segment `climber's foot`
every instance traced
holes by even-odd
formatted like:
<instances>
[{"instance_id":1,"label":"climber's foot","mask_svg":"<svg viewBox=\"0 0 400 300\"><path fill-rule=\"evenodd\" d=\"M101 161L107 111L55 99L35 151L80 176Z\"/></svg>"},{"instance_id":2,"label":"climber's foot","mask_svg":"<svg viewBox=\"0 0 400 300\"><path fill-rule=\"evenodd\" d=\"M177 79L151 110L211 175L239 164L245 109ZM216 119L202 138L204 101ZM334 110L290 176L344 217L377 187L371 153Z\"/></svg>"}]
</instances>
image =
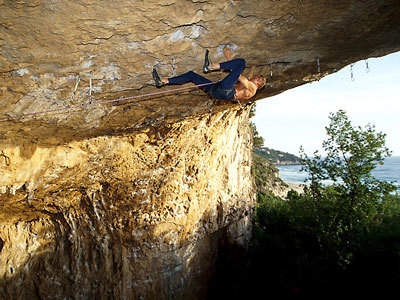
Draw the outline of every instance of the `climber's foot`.
<instances>
[{"instance_id":1,"label":"climber's foot","mask_svg":"<svg viewBox=\"0 0 400 300\"><path fill-rule=\"evenodd\" d=\"M203 68L203 72L206 73L210 72L211 71L210 66L211 63L209 57L209 50L207 49L205 54L205 58Z\"/></svg>"},{"instance_id":2,"label":"climber's foot","mask_svg":"<svg viewBox=\"0 0 400 300\"><path fill-rule=\"evenodd\" d=\"M163 84L163 83L156 70L153 67L152 75L155 82L155 84L157 87L161 87Z\"/></svg>"}]
</instances>

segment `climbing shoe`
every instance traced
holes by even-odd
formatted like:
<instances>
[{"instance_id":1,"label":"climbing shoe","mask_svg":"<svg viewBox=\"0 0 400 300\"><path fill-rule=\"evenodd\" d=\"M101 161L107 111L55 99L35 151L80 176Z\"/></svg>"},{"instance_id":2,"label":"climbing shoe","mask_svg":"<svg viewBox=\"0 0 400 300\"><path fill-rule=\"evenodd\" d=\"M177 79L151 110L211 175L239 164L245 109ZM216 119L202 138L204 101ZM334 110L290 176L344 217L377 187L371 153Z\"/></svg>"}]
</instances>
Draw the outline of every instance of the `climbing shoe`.
<instances>
[{"instance_id":1,"label":"climbing shoe","mask_svg":"<svg viewBox=\"0 0 400 300\"><path fill-rule=\"evenodd\" d=\"M152 76L155 82L155 84L157 87L161 87L163 84L163 83L156 70L153 67Z\"/></svg>"},{"instance_id":2,"label":"climbing shoe","mask_svg":"<svg viewBox=\"0 0 400 300\"><path fill-rule=\"evenodd\" d=\"M209 57L209 50L207 49L205 54L205 58L203 68L203 72L206 73L210 72L211 71L210 66L211 63Z\"/></svg>"}]
</instances>

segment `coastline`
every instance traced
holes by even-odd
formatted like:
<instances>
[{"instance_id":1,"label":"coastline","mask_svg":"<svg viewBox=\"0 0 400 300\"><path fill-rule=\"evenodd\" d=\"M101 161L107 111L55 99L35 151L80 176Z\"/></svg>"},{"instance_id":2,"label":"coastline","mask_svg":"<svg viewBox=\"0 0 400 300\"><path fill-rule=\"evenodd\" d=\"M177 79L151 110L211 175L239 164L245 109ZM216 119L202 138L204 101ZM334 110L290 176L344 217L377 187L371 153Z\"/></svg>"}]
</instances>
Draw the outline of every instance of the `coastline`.
<instances>
[{"instance_id":1,"label":"coastline","mask_svg":"<svg viewBox=\"0 0 400 300\"><path fill-rule=\"evenodd\" d=\"M286 199L287 197L287 193L291 190L293 190L300 194L303 193L303 188L305 184L303 183L298 183L286 182L284 183L288 186L282 186L280 187L282 188L273 190L273 194L283 199Z\"/></svg>"},{"instance_id":2,"label":"coastline","mask_svg":"<svg viewBox=\"0 0 400 300\"><path fill-rule=\"evenodd\" d=\"M291 163L281 163L275 165L279 171L278 175L280 179L284 182L286 186L282 185L272 190L273 194L283 199L287 199L287 193L291 190L293 190L300 194L303 193L304 186L309 184L304 182L306 178L307 174L299 170L302 166L301 164ZM385 158L383 164L377 166L371 173L375 178L384 181L394 184L396 188L396 192L400 194L400 174L398 171L400 168L400 156L391 156ZM286 171L281 171L283 169ZM281 167L282 169L278 169Z\"/></svg>"}]
</instances>

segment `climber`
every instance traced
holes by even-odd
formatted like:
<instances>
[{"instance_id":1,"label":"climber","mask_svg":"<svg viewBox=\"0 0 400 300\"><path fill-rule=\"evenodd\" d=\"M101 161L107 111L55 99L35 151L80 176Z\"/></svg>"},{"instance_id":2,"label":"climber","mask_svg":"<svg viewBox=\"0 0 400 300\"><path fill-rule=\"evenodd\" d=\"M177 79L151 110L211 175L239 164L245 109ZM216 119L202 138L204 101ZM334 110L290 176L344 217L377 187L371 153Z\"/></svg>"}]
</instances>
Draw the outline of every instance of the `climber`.
<instances>
[{"instance_id":1,"label":"climber","mask_svg":"<svg viewBox=\"0 0 400 300\"><path fill-rule=\"evenodd\" d=\"M203 68L203 72L206 73L217 70L230 70L230 73L222 80L214 83L210 80L192 71L183 74L178 76L166 78L160 78L160 77L155 69L153 69L152 74L154 80L157 87L160 87L166 84L182 84L192 82L197 85L199 85L210 94L213 98L217 99L228 100L232 99L241 100L247 100L254 96L258 90L265 86L266 79L263 75L252 75L253 71L253 67L249 79L241 74L245 67L245 60L241 58L232 59L232 53L229 47L225 46L222 50L227 61L219 63L211 64L209 57L209 51L206 50Z\"/></svg>"}]
</instances>

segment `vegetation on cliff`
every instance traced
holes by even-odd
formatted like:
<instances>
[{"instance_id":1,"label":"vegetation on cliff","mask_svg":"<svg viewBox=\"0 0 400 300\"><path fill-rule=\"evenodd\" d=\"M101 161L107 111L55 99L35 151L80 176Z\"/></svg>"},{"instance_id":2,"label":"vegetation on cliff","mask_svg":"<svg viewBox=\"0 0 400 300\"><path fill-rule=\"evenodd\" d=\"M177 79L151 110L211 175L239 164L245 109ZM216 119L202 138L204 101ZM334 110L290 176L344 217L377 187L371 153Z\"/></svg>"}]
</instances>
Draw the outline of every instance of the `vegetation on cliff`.
<instances>
[{"instance_id":1,"label":"vegetation on cliff","mask_svg":"<svg viewBox=\"0 0 400 300\"><path fill-rule=\"evenodd\" d=\"M257 192L258 193L274 193L277 189L279 190L283 188L287 188L288 184L283 181L279 176L279 171L275 165L257 153L253 152L252 157L253 160L252 171Z\"/></svg>"}]
</instances>

